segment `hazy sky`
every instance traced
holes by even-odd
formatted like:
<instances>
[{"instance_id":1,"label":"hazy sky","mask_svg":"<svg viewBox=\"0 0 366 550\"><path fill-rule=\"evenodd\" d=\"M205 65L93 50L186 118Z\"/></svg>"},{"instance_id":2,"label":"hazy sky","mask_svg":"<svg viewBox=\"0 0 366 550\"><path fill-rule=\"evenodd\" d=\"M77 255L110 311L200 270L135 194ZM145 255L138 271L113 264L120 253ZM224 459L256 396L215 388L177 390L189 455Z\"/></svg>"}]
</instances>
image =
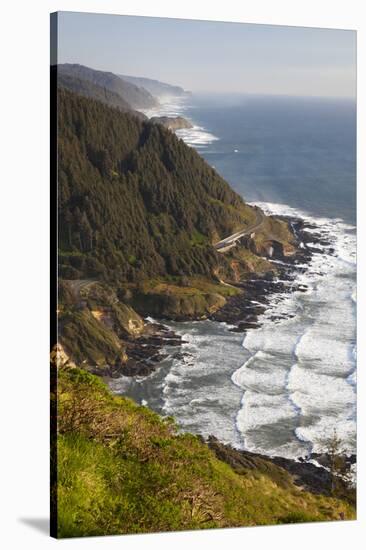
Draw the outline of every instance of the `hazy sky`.
<instances>
[{"instance_id":1,"label":"hazy sky","mask_svg":"<svg viewBox=\"0 0 366 550\"><path fill-rule=\"evenodd\" d=\"M198 91L301 95L339 97L354 97L356 81L356 31L214 22L66 12L59 12L59 63L70 62L83 64L98 69L124 74L149 77L180 85L189 90Z\"/></svg>"}]
</instances>

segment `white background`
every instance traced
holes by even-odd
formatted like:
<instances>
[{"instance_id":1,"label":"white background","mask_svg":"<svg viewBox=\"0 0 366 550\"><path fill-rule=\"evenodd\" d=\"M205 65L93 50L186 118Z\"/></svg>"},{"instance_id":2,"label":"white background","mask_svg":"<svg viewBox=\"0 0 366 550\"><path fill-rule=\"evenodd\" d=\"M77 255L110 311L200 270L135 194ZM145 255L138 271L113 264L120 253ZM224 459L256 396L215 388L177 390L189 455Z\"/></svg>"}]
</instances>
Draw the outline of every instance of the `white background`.
<instances>
[{"instance_id":1,"label":"white background","mask_svg":"<svg viewBox=\"0 0 366 550\"><path fill-rule=\"evenodd\" d=\"M127 549L152 548L177 548L225 547L238 548L354 549L363 548L366 540L365 489L365 351L365 295L363 280L365 274L365 144L365 47L366 19L362 12L362 0L297 0L209 1L185 0L181 2L158 0L143 1L81 0L37 1L4 0L0 20L1 83L0 120L1 139L0 190L0 251L1 257L0 312L1 334L0 361L1 382L0 401L1 408L0 453L0 545L6 550L14 548L41 549L57 545L69 548L123 547ZM358 29L358 117L359 153L358 157L359 287L358 300L359 386L359 500L358 521L225 530L56 541L47 537L49 466L48 429L49 239L49 114L49 13L58 10L82 11L250 22Z\"/></svg>"}]
</instances>

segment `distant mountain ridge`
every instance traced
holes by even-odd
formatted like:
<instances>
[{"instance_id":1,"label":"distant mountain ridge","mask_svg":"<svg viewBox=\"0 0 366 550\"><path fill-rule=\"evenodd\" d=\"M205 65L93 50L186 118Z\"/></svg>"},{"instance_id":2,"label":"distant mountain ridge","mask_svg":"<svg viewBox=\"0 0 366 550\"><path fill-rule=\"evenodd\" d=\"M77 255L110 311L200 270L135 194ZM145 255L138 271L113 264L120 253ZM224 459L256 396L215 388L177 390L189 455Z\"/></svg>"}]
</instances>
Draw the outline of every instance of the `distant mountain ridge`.
<instances>
[{"instance_id":1,"label":"distant mountain ridge","mask_svg":"<svg viewBox=\"0 0 366 550\"><path fill-rule=\"evenodd\" d=\"M154 97L160 98L170 96L183 96L191 93L185 90L179 86L173 85L153 79L143 77L139 77L127 75L122 75L118 74L118 76L124 80L144 89L151 93Z\"/></svg>"},{"instance_id":2,"label":"distant mountain ridge","mask_svg":"<svg viewBox=\"0 0 366 550\"><path fill-rule=\"evenodd\" d=\"M158 108L159 104L159 99L163 100L169 97L181 97L190 93L180 87L156 80L148 78L125 75L118 75L111 72L97 70L80 64L66 63L57 65L57 78L58 86L83 96L97 100L111 107L116 107L123 112L131 112L140 119L147 119L141 110ZM171 124L173 130L182 127L191 127L186 123L181 122ZM165 126L170 127L167 121L161 121ZM51 69L56 71L56 65Z\"/></svg>"},{"instance_id":3,"label":"distant mountain ridge","mask_svg":"<svg viewBox=\"0 0 366 550\"><path fill-rule=\"evenodd\" d=\"M64 74L61 72L58 76L58 85L59 87L89 98L97 100L109 106L118 108L120 111L133 113L138 118L142 120L147 118L144 114L133 109L131 107L128 102L123 99L118 93L112 91L105 87L100 86L90 81L75 77L68 74Z\"/></svg>"},{"instance_id":4,"label":"distant mountain ridge","mask_svg":"<svg viewBox=\"0 0 366 550\"><path fill-rule=\"evenodd\" d=\"M111 72L97 70L78 64L71 64L67 63L58 65L58 73L59 77L71 77L90 82L91 83L114 94L118 94L122 100L128 104L133 109L150 109L158 106L159 104L157 100L149 91L123 79ZM97 99L101 99L94 96Z\"/></svg>"}]
</instances>

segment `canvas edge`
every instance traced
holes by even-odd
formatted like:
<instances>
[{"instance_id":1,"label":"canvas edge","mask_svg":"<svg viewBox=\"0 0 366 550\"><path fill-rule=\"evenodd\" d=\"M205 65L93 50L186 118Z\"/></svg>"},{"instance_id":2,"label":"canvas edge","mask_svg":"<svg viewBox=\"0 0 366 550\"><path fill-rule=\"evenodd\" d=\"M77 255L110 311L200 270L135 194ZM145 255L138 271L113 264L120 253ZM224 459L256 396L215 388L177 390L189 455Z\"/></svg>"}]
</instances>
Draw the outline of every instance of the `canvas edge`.
<instances>
[{"instance_id":1,"label":"canvas edge","mask_svg":"<svg viewBox=\"0 0 366 550\"><path fill-rule=\"evenodd\" d=\"M58 538L58 513L57 490L57 370L56 366L57 360L55 356L57 341L57 68L58 46L58 12L50 13L50 350L51 354L50 367L50 533L51 537Z\"/></svg>"}]
</instances>

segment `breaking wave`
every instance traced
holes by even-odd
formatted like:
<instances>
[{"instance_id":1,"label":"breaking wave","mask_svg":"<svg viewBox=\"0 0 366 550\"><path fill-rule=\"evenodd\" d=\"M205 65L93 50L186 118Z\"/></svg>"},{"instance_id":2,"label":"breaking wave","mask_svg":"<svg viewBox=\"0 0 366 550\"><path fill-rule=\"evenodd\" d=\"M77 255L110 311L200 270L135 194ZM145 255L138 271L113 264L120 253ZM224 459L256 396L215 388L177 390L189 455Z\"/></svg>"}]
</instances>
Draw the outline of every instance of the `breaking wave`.
<instances>
[{"instance_id":1,"label":"breaking wave","mask_svg":"<svg viewBox=\"0 0 366 550\"><path fill-rule=\"evenodd\" d=\"M244 391L241 406L236 419L237 427L247 449L272 455L298 457L322 450L327 439L336 431L347 453L355 452L356 426L355 420L356 410L355 377L356 370L355 351L356 344L355 309L356 236L354 227L338 219L314 218L303 212L283 204L259 204L267 213L299 217L312 224L306 231L325 237L331 245L318 246L319 251L297 277L297 281L307 286L307 293L296 292L282 296L274 296L272 302L260 319L262 326L258 329L248 331L243 344L251 356L232 376L233 382ZM274 312L286 316L285 320L274 324L271 318Z\"/></svg>"},{"instance_id":2,"label":"breaking wave","mask_svg":"<svg viewBox=\"0 0 366 550\"><path fill-rule=\"evenodd\" d=\"M220 139L201 126L197 125L191 118L186 115L186 111L190 109L189 100L186 95L181 97L164 98L158 108L143 111L145 115L150 118L153 116L165 116L172 117L183 116L192 123L192 128L186 129L182 129L175 131L176 135L184 141L188 145L200 149L204 149L212 143Z\"/></svg>"}]
</instances>

